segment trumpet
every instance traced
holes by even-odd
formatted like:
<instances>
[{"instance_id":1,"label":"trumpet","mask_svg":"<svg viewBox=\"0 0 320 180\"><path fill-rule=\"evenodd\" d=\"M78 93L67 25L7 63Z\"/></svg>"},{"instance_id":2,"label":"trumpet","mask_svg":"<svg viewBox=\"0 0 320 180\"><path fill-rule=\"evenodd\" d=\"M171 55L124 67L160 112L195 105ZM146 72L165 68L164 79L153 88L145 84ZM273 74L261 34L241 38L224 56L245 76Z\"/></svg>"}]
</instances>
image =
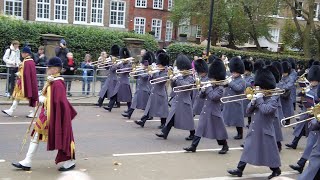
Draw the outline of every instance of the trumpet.
<instances>
[{"instance_id":1,"label":"trumpet","mask_svg":"<svg viewBox=\"0 0 320 180\"><path fill-rule=\"evenodd\" d=\"M263 93L265 97L266 96L275 96L280 95L285 93L285 90L283 89L275 88L277 89L264 90L260 90L260 87L256 86L254 88L248 87L246 89L244 94L242 94L236 95L223 97L219 100L223 103L227 103L239 101L244 100L252 100L254 95L258 93Z\"/></svg>"},{"instance_id":2,"label":"trumpet","mask_svg":"<svg viewBox=\"0 0 320 180\"><path fill-rule=\"evenodd\" d=\"M150 80L150 84L156 84L168 81L169 80L173 79L173 77L178 76L185 75L189 75L193 74L193 70L192 69L188 70L184 70L180 71L180 70L173 71L171 67L169 70L168 68L168 71L167 76L160 77L155 79Z\"/></svg>"},{"instance_id":3,"label":"trumpet","mask_svg":"<svg viewBox=\"0 0 320 180\"><path fill-rule=\"evenodd\" d=\"M173 88L173 91L177 93L178 92L182 92L195 90L200 89L203 87L210 87L214 85L226 85L231 77L226 78L228 79L217 81L213 80L209 81L211 80L205 82L201 82L200 78L197 77L195 80L195 83L193 84L178 86Z\"/></svg>"},{"instance_id":4,"label":"trumpet","mask_svg":"<svg viewBox=\"0 0 320 180\"><path fill-rule=\"evenodd\" d=\"M315 106L308 109L308 111L298 114L285 118L284 117L281 121L282 126L286 128L288 127L295 126L295 125L309 121L310 121L315 118L319 121L320 121L320 104L316 104ZM284 122L292 118L298 117L302 115L306 115L304 114L308 114L314 117L308 118L294 123L288 124L290 125L285 125Z\"/></svg>"}]
</instances>

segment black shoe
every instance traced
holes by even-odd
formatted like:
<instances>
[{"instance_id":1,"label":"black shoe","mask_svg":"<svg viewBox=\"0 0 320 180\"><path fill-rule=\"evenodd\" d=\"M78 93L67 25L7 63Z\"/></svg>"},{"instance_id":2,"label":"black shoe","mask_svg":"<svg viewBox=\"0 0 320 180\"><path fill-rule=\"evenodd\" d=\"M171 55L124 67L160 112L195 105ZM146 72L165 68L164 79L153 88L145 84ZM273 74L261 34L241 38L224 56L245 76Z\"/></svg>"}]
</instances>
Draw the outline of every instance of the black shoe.
<instances>
[{"instance_id":1,"label":"black shoe","mask_svg":"<svg viewBox=\"0 0 320 180\"><path fill-rule=\"evenodd\" d=\"M228 145L224 145L220 151L217 153L222 154L226 154L229 150L229 146Z\"/></svg>"},{"instance_id":2,"label":"black shoe","mask_svg":"<svg viewBox=\"0 0 320 180\"><path fill-rule=\"evenodd\" d=\"M137 121L133 121L138 125L140 125L143 129L144 125L144 122L140 120L139 121L135 120Z\"/></svg>"},{"instance_id":3,"label":"black shoe","mask_svg":"<svg viewBox=\"0 0 320 180\"><path fill-rule=\"evenodd\" d=\"M165 125L163 124L159 126L158 125L158 129L163 129Z\"/></svg>"},{"instance_id":4,"label":"black shoe","mask_svg":"<svg viewBox=\"0 0 320 180\"><path fill-rule=\"evenodd\" d=\"M304 168L299 165L289 165L290 168L297 171L301 174L302 173Z\"/></svg>"},{"instance_id":5,"label":"black shoe","mask_svg":"<svg viewBox=\"0 0 320 180\"><path fill-rule=\"evenodd\" d=\"M127 117L129 119L132 117L127 113L125 112L121 114L123 117Z\"/></svg>"},{"instance_id":6,"label":"black shoe","mask_svg":"<svg viewBox=\"0 0 320 180\"><path fill-rule=\"evenodd\" d=\"M62 172L71 170L75 168L75 164L73 165L72 166L68 168L61 167L57 170L59 171L63 171Z\"/></svg>"},{"instance_id":7,"label":"black shoe","mask_svg":"<svg viewBox=\"0 0 320 180\"><path fill-rule=\"evenodd\" d=\"M241 144L240 147L244 148L244 144Z\"/></svg>"},{"instance_id":8,"label":"black shoe","mask_svg":"<svg viewBox=\"0 0 320 180\"><path fill-rule=\"evenodd\" d=\"M280 169L278 170L273 171L271 175L267 177L269 178L267 179L272 179L273 178L281 175L281 170Z\"/></svg>"},{"instance_id":9,"label":"black shoe","mask_svg":"<svg viewBox=\"0 0 320 180\"><path fill-rule=\"evenodd\" d=\"M238 140L243 139L242 135L239 134L233 138L236 140Z\"/></svg>"},{"instance_id":10,"label":"black shoe","mask_svg":"<svg viewBox=\"0 0 320 180\"><path fill-rule=\"evenodd\" d=\"M297 145L295 145L293 143L289 144L286 144L284 145L290 149L291 148L292 149L296 149L297 147Z\"/></svg>"},{"instance_id":11,"label":"black shoe","mask_svg":"<svg viewBox=\"0 0 320 180\"><path fill-rule=\"evenodd\" d=\"M100 107L102 106L98 103L96 103L92 105Z\"/></svg>"},{"instance_id":12,"label":"black shoe","mask_svg":"<svg viewBox=\"0 0 320 180\"><path fill-rule=\"evenodd\" d=\"M148 120L153 120L153 117L148 117L147 121Z\"/></svg>"},{"instance_id":13,"label":"black shoe","mask_svg":"<svg viewBox=\"0 0 320 180\"><path fill-rule=\"evenodd\" d=\"M227 172L230 174L235 176L242 177L243 172L238 169L234 169L236 170L228 170Z\"/></svg>"},{"instance_id":14,"label":"black shoe","mask_svg":"<svg viewBox=\"0 0 320 180\"><path fill-rule=\"evenodd\" d=\"M167 139L167 135L166 135L162 133L158 134L159 133L155 134L156 136L164 139Z\"/></svg>"},{"instance_id":15,"label":"black shoe","mask_svg":"<svg viewBox=\"0 0 320 180\"><path fill-rule=\"evenodd\" d=\"M196 147L191 145L190 147L184 148L183 149L188 152L196 152Z\"/></svg>"},{"instance_id":16,"label":"black shoe","mask_svg":"<svg viewBox=\"0 0 320 180\"><path fill-rule=\"evenodd\" d=\"M19 169L21 169L25 171L30 171L31 167L27 167L22 165L19 163L12 163L13 166Z\"/></svg>"},{"instance_id":17,"label":"black shoe","mask_svg":"<svg viewBox=\"0 0 320 180\"><path fill-rule=\"evenodd\" d=\"M187 137L186 136L185 140L189 141L193 140L194 136L195 135L191 135Z\"/></svg>"},{"instance_id":18,"label":"black shoe","mask_svg":"<svg viewBox=\"0 0 320 180\"><path fill-rule=\"evenodd\" d=\"M69 97L72 97L72 94L71 93L67 93Z\"/></svg>"},{"instance_id":19,"label":"black shoe","mask_svg":"<svg viewBox=\"0 0 320 180\"><path fill-rule=\"evenodd\" d=\"M119 105L115 104L114 104L113 108L120 108L120 105L118 104Z\"/></svg>"},{"instance_id":20,"label":"black shoe","mask_svg":"<svg viewBox=\"0 0 320 180\"><path fill-rule=\"evenodd\" d=\"M107 106L106 106L102 108L104 108L104 109L109 111L110 113L112 109L113 108L111 108Z\"/></svg>"}]
</instances>

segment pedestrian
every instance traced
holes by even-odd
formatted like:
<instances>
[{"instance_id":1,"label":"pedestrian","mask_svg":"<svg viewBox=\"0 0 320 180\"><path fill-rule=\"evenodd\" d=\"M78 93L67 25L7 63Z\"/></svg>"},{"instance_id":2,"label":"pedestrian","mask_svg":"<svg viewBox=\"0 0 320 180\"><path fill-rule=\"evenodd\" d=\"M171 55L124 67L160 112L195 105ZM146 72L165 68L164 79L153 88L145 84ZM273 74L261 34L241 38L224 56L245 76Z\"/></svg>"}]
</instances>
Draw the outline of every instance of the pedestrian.
<instances>
[{"instance_id":1,"label":"pedestrian","mask_svg":"<svg viewBox=\"0 0 320 180\"><path fill-rule=\"evenodd\" d=\"M84 60L85 61L81 63L81 67L83 72L83 76L82 89L82 95L89 95L90 91L90 85L93 79L93 71L94 67L91 63L91 56L90 54L86 54ZM85 88L87 84L87 93L85 89Z\"/></svg>"},{"instance_id":2,"label":"pedestrian","mask_svg":"<svg viewBox=\"0 0 320 180\"><path fill-rule=\"evenodd\" d=\"M246 83L245 88L253 88L254 84L254 77L252 73L253 69L253 62L248 59L244 59L243 61L245 69L245 71L243 77ZM248 123L247 127L249 128L249 126L251 122L251 117L250 115L246 113L246 108L250 101L251 100L244 100L243 103L244 117L247 117L248 119Z\"/></svg>"},{"instance_id":3,"label":"pedestrian","mask_svg":"<svg viewBox=\"0 0 320 180\"><path fill-rule=\"evenodd\" d=\"M209 69L208 80L203 82L207 82L208 84L202 86L200 92L200 98L204 100L204 105L200 115L199 122L194 138L190 147L184 148L184 150L189 151L196 152L196 149L202 137L212 139L216 139L219 145L223 146L219 153L220 154L226 154L229 149L227 142L228 136L225 125L224 124L222 115L221 110L221 103L220 99L223 95L224 87L224 83L215 83L211 81L225 81L226 75L226 71L224 63L218 59L212 62ZM195 64L195 68L199 70L199 66L197 60ZM203 67L207 64L203 61L204 62Z\"/></svg>"},{"instance_id":4,"label":"pedestrian","mask_svg":"<svg viewBox=\"0 0 320 180\"><path fill-rule=\"evenodd\" d=\"M159 138L167 139L172 127L175 127L176 129L187 130L190 132L189 136L184 139L188 140L192 140L195 135L195 129L193 116L191 95L192 91L184 91L182 92L176 92L176 95L173 97L170 111L168 116L166 120L166 125L162 128L161 133L157 133L156 136L161 137ZM186 55L180 54L177 58L176 62L178 73L174 75L171 79L171 87L178 87L184 85L190 85L194 84L194 80L193 76L189 72L192 68L191 61Z\"/></svg>"},{"instance_id":5,"label":"pedestrian","mask_svg":"<svg viewBox=\"0 0 320 180\"><path fill-rule=\"evenodd\" d=\"M38 90L36 72L35 63L33 59L31 59L31 52L30 48L26 46L22 50L21 55L24 59L22 63L20 64L19 65L18 71L15 75L17 76L17 80L12 95L13 102L11 108L6 110L1 111L9 116L12 116L14 111L17 107L20 101L21 100L25 100L26 98L29 102L29 106L31 107L35 107L38 100ZM33 111L32 113L27 116L33 117Z\"/></svg>"},{"instance_id":6,"label":"pedestrian","mask_svg":"<svg viewBox=\"0 0 320 180\"><path fill-rule=\"evenodd\" d=\"M229 67L231 75L231 80L230 82L225 89L224 96L232 96L242 94L244 94L246 83L244 79L240 76L244 73L245 69L243 61L240 58L236 57L232 57L229 63ZM243 104L242 101L237 101L235 102L225 103L223 107L223 111L222 112L224 121L227 126L235 126L237 131L237 136L234 136L234 139L238 140L243 138L244 116L243 108Z\"/></svg>"},{"instance_id":7,"label":"pedestrian","mask_svg":"<svg viewBox=\"0 0 320 180\"><path fill-rule=\"evenodd\" d=\"M63 39L61 39L59 43L59 46L55 48L55 52L56 56L60 58L63 61L61 62L66 62L67 60L67 54L69 51L69 49L67 47L67 42Z\"/></svg>"},{"instance_id":8,"label":"pedestrian","mask_svg":"<svg viewBox=\"0 0 320 180\"><path fill-rule=\"evenodd\" d=\"M66 82L67 92L68 96L72 96L71 91L71 86L73 79L73 77L77 68L76 62L73 57L73 53L69 52L67 54L67 59L65 61L61 61L63 62L63 74L65 77L65 84Z\"/></svg>"},{"instance_id":9,"label":"pedestrian","mask_svg":"<svg viewBox=\"0 0 320 180\"><path fill-rule=\"evenodd\" d=\"M145 124L147 120L148 120L152 117L160 117L161 123L161 124L158 128L162 129L164 126L166 122L166 117L168 116L169 112L168 97L166 87L167 81L161 81L163 82L158 81L158 83L156 83L152 84L151 93L148 100L144 113L140 120L133 121L139 126L144 127ZM163 79L168 75L169 57L168 55L164 53L160 53L157 57L156 62L157 67L150 74L150 80Z\"/></svg>"},{"instance_id":10,"label":"pedestrian","mask_svg":"<svg viewBox=\"0 0 320 180\"><path fill-rule=\"evenodd\" d=\"M207 62L200 58L193 61L194 63L194 68L199 77L200 82L204 82L208 81L208 67ZM204 105L205 99L200 97L203 94L198 90L197 89L192 91L193 95L192 94L193 100L193 115L200 115Z\"/></svg>"},{"instance_id":11,"label":"pedestrian","mask_svg":"<svg viewBox=\"0 0 320 180\"><path fill-rule=\"evenodd\" d=\"M15 167L27 171L31 170L32 164L32 160L37 150L40 141L47 142L47 150L51 151L58 150L55 162L57 164L63 161L63 165L57 170L62 171L67 171L73 169L75 166L75 146L72 127L72 120L76 117L77 113L67 99L64 81L60 74L62 67L62 61L57 57L49 59L47 74L48 75L47 82L41 96L39 98L39 102L42 105L39 117L37 120L31 135L31 141L25 159L17 163L11 163Z\"/></svg>"},{"instance_id":12,"label":"pedestrian","mask_svg":"<svg viewBox=\"0 0 320 180\"><path fill-rule=\"evenodd\" d=\"M19 48L20 44L19 41L16 40L12 41L10 46L8 49L7 48L3 57L3 61L4 61L6 65L9 78L8 77L7 86L8 91L6 92L8 97L12 96L13 90L14 92L15 82L15 74L18 70L19 64L21 63L20 58L20 52Z\"/></svg>"},{"instance_id":13,"label":"pedestrian","mask_svg":"<svg viewBox=\"0 0 320 180\"><path fill-rule=\"evenodd\" d=\"M39 90L43 90L42 89L44 85L45 79L46 68L47 64L47 57L45 55L45 50L44 46L39 46L38 51L38 52L35 56L35 61L37 69L38 78Z\"/></svg>"},{"instance_id":14,"label":"pedestrian","mask_svg":"<svg viewBox=\"0 0 320 180\"><path fill-rule=\"evenodd\" d=\"M236 170L228 170L228 173L235 176L242 177L243 172L247 163L257 166L267 166L272 170L272 174L267 179L271 179L282 174L280 169L281 163L279 153L276 142L274 129L273 122L276 117L277 111L277 100L273 97L271 92L267 92L267 90L271 90L276 88L276 81L273 74L268 68L269 67L265 67L257 70L254 81L255 86L259 86L261 91L266 93L260 93L255 94L252 100L248 105L247 112L251 114L252 122L249 128L249 132L246 137L244 149Z\"/></svg>"},{"instance_id":15,"label":"pedestrian","mask_svg":"<svg viewBox=\"0 0 320 180\"><path fill-rule=\"evenodd\" d=\"M133 97L131 106L128 110L123 113L122 114L123 117L128 117L126 118L130 119L135 109L138 109L145 110L150 94L150 84L149 79L150 79L148 70L154 61L153 57L152 52L149 51L145 53L145 54L142 58L141 62L140 62L142 66L144 71L140 72L136 72L136 76L134 77L138 80L137 81L136 91Z\"/></svg>"}]
</instances>

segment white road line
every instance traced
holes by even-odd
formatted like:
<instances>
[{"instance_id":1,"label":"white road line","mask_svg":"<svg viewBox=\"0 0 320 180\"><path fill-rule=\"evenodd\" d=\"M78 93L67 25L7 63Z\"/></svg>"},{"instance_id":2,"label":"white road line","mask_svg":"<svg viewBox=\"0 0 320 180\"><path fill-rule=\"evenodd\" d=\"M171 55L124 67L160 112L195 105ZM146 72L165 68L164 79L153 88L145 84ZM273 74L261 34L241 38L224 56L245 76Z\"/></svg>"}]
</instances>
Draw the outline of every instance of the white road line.
<instances>
[{"instance_id":1,"label":"white road line","mask_svg":"<svg viewBox=\"0 0 320 180\"><path fill-rule=\"evenodd\" d=\"M147 120L147 122L160 122L160 120ZM126 120L127 123L133 123L135 121L133 120ZM195 121L199 121L199 119L194 119Z\"/></svg>"},{"instance_id":2,"label":"white road line","mask_svg":"<svg viewBox=\"0 0 320 180\"><path fill-rule=\"evenodd\" d=\"M241 177L234 177L230 176L218 177L207 178L199 179L187 179L190 180L236 180L240 179L255 178L260 178L267 177L272 173L264 173L262 174L254 174L244 175ZM288 172L283 172L282 171L281 176L284 176L296 174L298 173L295 171L286 171Z\"/></svg>"},{"instance_id":3,"label":"white road line","mask_svg":"<svg viewBox=\"0 0 320 180\"><path fill-rule=\"evenodd\" d=\"M0 159L0 163L7 162L3 159Z\"/></svg>"},{"instance_id":4,"label":"white road line","mask_svg":"<svg viewBox=\"0 0 320 180\"><path fill-rule=\"evenodd\" d=\"M0 123L0 125L19 125L30 124L30 122L2 122L4 123ZM32 123L35 124L35 122Z\"/></svg>"},{"instance_id":5,"label":"white road line","mask_svg":"<svg viewBox=\"0 0 320 180\"><path fill-rule=\"evenodd\" d=\"M114 157L129 156L136 156L153 155L168 154L172 154L185 153L186 151L182 150L184 151L165 151L153 152L137 153L131 153L117 154L113 154ZM214 151L219 151L222 149L200 149L198 150L197 151L197 152L201 152ZM239 150L244 149L240 147L238 148L229 148L229 150Z\"/></svg>"}]
</instances>

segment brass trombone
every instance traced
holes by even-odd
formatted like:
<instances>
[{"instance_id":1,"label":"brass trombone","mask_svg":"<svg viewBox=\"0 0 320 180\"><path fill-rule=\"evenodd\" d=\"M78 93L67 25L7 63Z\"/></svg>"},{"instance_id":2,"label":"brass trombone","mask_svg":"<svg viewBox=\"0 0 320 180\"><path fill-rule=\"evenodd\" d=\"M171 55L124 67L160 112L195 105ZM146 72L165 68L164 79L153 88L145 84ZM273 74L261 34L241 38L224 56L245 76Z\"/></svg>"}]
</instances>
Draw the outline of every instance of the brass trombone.
<instances>
[{"instance_id":1,"label":"brass trombone","mask_svg":"<svg viewBox=\"0 0 320 180\"><path fill-rule=\"evenodd\" d=\"M315 118L319 121L320 121L320 104L316 104L315 106L308 109L308 111L298 114L285 118L284 117L281 121L282 126L286 128L288 127L295 126L295 125L309 121ZM309 118L287 125L283 124L286 123L284 122L292 118L298 117L302 115L304 115L307 114L314 116L310 118Z\"/></svg>"},{"instance_id":2,"label":"brass trombone","mask_svg":"<svg viewBox=\"0 0 320 180\"><path fill-rule=\"evenodd\" d=\"M275 88L277 89L263 90L259 90L261 89L257 86L253 87L255 88L247 87L244 94L242 94L236 95L223 97L219 100L223 103L227 103L239 101L249 99L247 100L252 100L254 95L258 93L262 93L266 96L273 96L280 95L285 93L285 90L283 89Z\"/></svg>"},{"instance_id":3,"label":"brass trombone","mask_svg":"<svg viewBox=\"0 0 320 180\"><path fill-rule=\"evenodd\" d=\"M133 68L132 72L129 73L130 77L135 77L143 75L151 74L153 74L151 73L155 71L153 70L157 68L152 68L152 66L148 66L148 68L143 68L142 66L138 66L138 68Z\"/></svg>"},{"instance_id":4,"label":"brass trombone","mask_svg":"<svg viewBox=\"0 0 320 180\"><path fill-rule=\"evenodd\" d=\"M150 84L156 84L160 83L165 82L172 79L175 76L180 74L183 75L189 75L193 74L193 70L192 69L188 70L184 70L180 71L180 70L173 71L171 68L169 69L168 70L167 76L160 77L155 79L150 80Z\"/></svg>"},{"instance_id":5,"label":"brass trombone","mask_svg":"<svg viewBox=\"0 0 320 180\"><path fill-rule=\"evenodd\" d=\"M105 68L110 67L118 63L131 62L133 61L131 60L135 59L131 57L123 59L117 59L116 57L112 57L112 61L110 58L110 60L103 63L98 64L98 68Z\"/></svg>"}]
</instances>

